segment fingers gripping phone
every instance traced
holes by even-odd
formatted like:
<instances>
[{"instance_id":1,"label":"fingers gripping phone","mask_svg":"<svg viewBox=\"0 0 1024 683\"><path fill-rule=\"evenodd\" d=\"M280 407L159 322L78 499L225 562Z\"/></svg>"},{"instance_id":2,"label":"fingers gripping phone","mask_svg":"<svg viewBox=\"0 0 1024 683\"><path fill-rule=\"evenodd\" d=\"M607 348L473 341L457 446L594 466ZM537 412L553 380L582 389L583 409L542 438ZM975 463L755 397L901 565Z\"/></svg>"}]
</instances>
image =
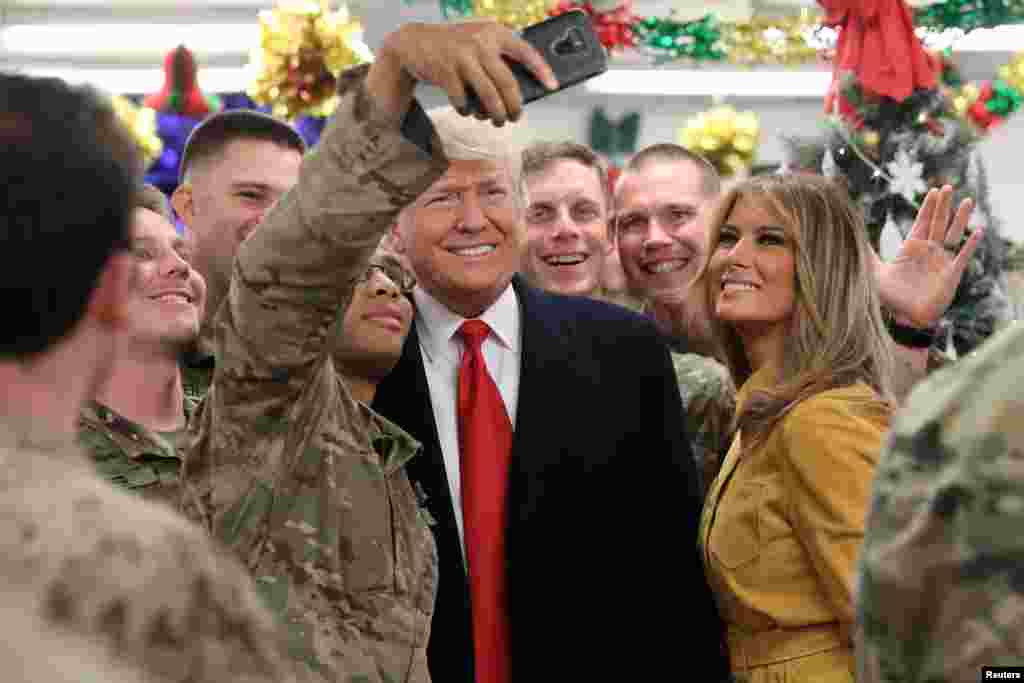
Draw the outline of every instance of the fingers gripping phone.
<instances>
[{"instance_id":1,"label":"fingers gripping phone","mask_svg":"<svg viewBox=\"0 0 1024 683\"><path fill-rule=\"evenodd\" d=\"M538 51L552 69L559 83L558 90L549 91L526 67L510 59L505 59L519 85L524 105L548 95L558 92L605 72L607 68L607 54L596 33L589 15L580 10L572 10L527 27L521 33L522 38ZM469 115L483 112L482 102L471 88L466 89L466 107Z\"/></svg>"}]
</instances>

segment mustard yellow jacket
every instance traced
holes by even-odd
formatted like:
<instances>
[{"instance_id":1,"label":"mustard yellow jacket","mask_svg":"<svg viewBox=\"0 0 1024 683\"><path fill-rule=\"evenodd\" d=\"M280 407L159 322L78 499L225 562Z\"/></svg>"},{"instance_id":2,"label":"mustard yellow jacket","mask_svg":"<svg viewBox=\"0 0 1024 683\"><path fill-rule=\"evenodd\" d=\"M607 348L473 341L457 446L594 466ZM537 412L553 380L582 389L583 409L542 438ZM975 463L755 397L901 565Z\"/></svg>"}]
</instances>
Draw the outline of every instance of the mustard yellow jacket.
<instances>
[{"instance_id":1,"label":"mustard yellow jacket","mask_svg":"<svg viewBox=\"0 0 1024 683\"><path fill-rule=\"evenodd\" d=\"M857 384L820 393L800 403L778 423L761 447L740 457L742 434L737 434L705 501L699 539L706 571L728 631L732 670L739 672L841 648L842 657L832 659L853 675L852 636L856 558L861 544L874 469L892 411L866 384ZM774 374L764 369L751 377L736 395L740 410L754 390L771 386Z\"/></svg>"}]
</instances>

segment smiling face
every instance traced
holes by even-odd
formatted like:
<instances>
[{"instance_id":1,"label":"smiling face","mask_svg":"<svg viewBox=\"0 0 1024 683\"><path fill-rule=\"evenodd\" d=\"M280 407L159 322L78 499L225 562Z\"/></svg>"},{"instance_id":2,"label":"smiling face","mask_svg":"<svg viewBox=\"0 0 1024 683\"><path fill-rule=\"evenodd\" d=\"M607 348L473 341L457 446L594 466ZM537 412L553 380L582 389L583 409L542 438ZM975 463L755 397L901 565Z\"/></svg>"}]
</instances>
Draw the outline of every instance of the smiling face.
<instances>
[{"instance_id":1,"label":"smiling face","mask_svg":"<svg viewBox=\"0 0 1024 683\"><path fill-rule=\"evenodd\" d=\"M674 298L695 278L702 259L705 237L700 214L712 198L705 194L701 168L691 161L652 161L622 176L616 190L615 236L623 269L632 293L650 300L656 300L667 295Z\"/></svg>"},{"instance_id":2,"label":"smiling face","mask_svg":"<svg viewBox=\"0 0 1024 683\"><path fill-rule=\"evenodd\" d=\"M263 219L265 214L298 180L301 155L297 150L269 140L240 138L227 143L218 154L197 164L190 174L190 181L176 191L175 208L192 233L196 236L196 263L215 290L226 291L230 279L232 263L239 246Z\"/></svg>"},{"instance_id":3,"label":"smiling face","mask_svg":"<svg viewBox=\"0 0 1024 683\"><path fill-rule=\"evenodd\" d=\"M402 290L412 289L410 276L403 278L396 274L402 272L402 266L396 259L378 250L364 274L355 282L351 299L341 323L341 334L336 336L332 350L334 360L343 373L376 382L384 378L393 368L400 358L403 344L410 329L413 313L412 303Z\"/></svg>"},{"instance_id":4,"label":"smiling face","mask_svg":"<svg viewBox=\"0 0 1024 683\"><path fill-rule=\"evenodd\" d=\"M177 348L191 343L198 335L206 294L205 282L196 270L190 266L191 247L170 222L158 214L147 209L139 208L134 210L131 232L131 253L135 268L133 286L127 307L126 330L132 339L142 343Z\"/></svg>"},{"instance_id":5,"label":"smiling face","mask_svg":"<svg viewBox=\"0 0 1024 683\"><path fill-rule=\"evenodd\" d=\"M545 289L566 294L593 295L602 285L602 274L610 247L607 237L608 205L598 172L576 160L560 159L551 163L542 171L526 178L529 202L525 216L527 232L527 250L524 268L534 283Z\"/></svg>"},{"instance_id":6,"label":"smiling face","mask_svg":"<svg viewBox=\"0 0 1024 683\"><path fill-rule=\"evenodd\" d=\"M781 350L796 309L796 247L793 236L789 233L776 213L767 209L763 201L744 194L738 198L718 232L712 236L711 255L708 271L715 315L736 329L745 340L753 338L773 340L771 344Z\"/></svg>"},{"instance_id":7,"label":"smiling face","mask_svg":"<svg viewBox=\"0 0 1024 683\"><path fill-rule=\"evenodd\" d=\"M521 222L521 211L513 192L512 181L505 167L498 162L482 160L452 160L447 172L401 213L398 223L398 249L407 257L420 286L450 310L464 317L475 317L495 302L508 286L522 259L525 237Z\"/></svg>"}]
</instances>

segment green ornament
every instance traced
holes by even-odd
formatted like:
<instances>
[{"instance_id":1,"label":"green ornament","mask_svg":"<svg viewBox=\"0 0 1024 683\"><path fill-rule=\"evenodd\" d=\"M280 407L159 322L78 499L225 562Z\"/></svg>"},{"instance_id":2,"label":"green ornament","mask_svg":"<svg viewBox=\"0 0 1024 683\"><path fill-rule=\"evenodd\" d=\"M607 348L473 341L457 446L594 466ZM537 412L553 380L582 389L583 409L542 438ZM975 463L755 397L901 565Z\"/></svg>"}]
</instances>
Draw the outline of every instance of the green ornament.
<instances>
[{"instance_id":1,"label":"green ornament","mask_svg":"<svg viewBox=\"0 0 1024 683\"><path fill-rule=\"evenodd\" d=\"M1014 112L1020 108L1022 97L1014 88L1005 82L1000 80L995 80L992 85L992 96L985 104L986 109L991 113L1001 116L1005 116Z\"/></svg>"},{"instance_id":2,"label":"green ornament","mask_svg":"<svg viewBox=\"0 0 1024 683\"><path fill-rule=\"evenodd\" d=\"M990 28L1008 24L1024 22L1024 0L947 0L920 8L914 11L914 22L916 26L929 28L937 30L958 29L968 32L978 28Z\"/></svg>"},{"instance_id":3,"label":"green ornament","mask_svg":"<svg viewBox=\"0 0 1024 683\"><path fill-rule=\"evenodd\" d=\"M640 115L637 111L629 113L617 122L610 121L603 108L598 107L593 110L591 117L589 143L591 148L612 160L619 160L635 153L640 125Z\"/></svg>"},{"instance_id":4,"label":"green ornament","mask_svg":"<svg viewBox=\"0 0 1024 683\"><path fill-rule=\"evenodd\" d=\"M474 12L472 0L440 0L441 13L446 20L463 18L473 16Z\"/></svg>"},{"instance_id":5,"label":"green ornament","mask_svg":"<svg viewBox=\"0 0 1024 683\"><path fill-rule=\"evenodd\" d=\"M721 37L721 32L716 18L709 14L699 20L684 23L669 19L648 18L640 21L635 28L637 33L638 43L656 51L658 63L664 63L672 60L685 58L697 61L720 60L724 58L724 54L717 47Z\"/></svg>"}]
</instances>

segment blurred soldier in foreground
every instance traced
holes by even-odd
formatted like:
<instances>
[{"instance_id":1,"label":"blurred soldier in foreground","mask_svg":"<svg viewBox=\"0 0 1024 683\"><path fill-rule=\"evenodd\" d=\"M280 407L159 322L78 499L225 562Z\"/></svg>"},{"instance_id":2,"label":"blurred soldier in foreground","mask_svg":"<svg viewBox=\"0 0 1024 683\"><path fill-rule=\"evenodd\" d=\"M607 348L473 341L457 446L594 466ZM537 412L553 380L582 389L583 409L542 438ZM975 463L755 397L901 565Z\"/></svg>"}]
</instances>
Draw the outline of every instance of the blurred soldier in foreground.
<instances>
[{"instance_id":1,"label":"blurred soldier in foreground","mask_svg":"<svg viewBox=\"0 0 1024 683\"><path fill-rule=\"evenodd\" d=\"M56 81L0 74L0 260L0 287L5 303L5 322L0 337L0 610L5 629L0 665L5 681L125 681L210 683L291 680L281 666L274 626L237 562L215 550L204 534L166 510L111 487L92 472L92 464L74 445L77 418L83 405L104 381L113 361L114 339L124 325L135 274L128 243L132 201L141 171L130 139L117 123L114 113L93 95Z\"/></svg>"},{"instance_id":2,"label":"blurred soldier in foreground","mask_svg":"<svg viewBox=\"0 0 1024 683\"><path fill-rule=\"evenodd\" d=\"M982 666L1019 666L1024 660L1024 463L1024 427L1020 388L1024 382L1024 328L1017 326L1004 331L952 367L937 372L912 392L892 431L878 467L862 550L858 610L858 681L897 683L980 680Z\"/></svg>"}]
</instances>

